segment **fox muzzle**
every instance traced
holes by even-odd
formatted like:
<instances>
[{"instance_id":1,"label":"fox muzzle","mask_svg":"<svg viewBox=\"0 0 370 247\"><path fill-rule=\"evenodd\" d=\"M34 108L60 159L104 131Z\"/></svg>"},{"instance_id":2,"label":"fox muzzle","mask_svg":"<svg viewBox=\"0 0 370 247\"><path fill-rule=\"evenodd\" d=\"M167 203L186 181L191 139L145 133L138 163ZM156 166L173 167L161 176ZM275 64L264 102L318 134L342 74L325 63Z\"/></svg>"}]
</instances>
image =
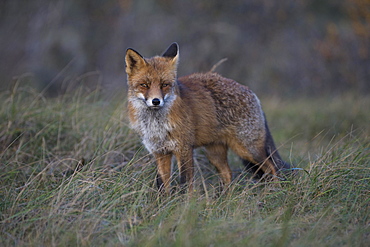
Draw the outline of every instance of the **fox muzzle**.
<instances>
[{"instance_id":1,"label":"fox muzzle","mask_svg":"<svg viewBox=\"0 0 370 247\"><path fill-rule=\"evenodd\" d=\"M160 98L150 98L145 100L146 104L149 108L159 109L160 108L164 105L164 100Z\"/></svg>"}]
</instances>

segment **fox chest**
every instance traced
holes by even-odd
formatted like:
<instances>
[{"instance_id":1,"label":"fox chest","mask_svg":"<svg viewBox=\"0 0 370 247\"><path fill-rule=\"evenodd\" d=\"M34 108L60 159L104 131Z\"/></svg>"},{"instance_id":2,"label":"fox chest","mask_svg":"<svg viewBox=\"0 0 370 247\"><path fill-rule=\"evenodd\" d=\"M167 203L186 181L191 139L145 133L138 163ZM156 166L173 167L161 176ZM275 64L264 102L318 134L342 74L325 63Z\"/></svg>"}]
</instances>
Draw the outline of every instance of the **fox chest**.
<instances>
[{"instance_id":1,"label":"fox chest","mask_svg":"<svg viewBox=\"0 0 370 247\"><path fill-rule=\"evenodd\" d=\"M177 145L177 141L171 138L171 132L173 132L175 127L173 124L171 124L167 118L163 118L160 116L151 116L150 114L143 117L137 119L136 123L133 124L133 128L139 133L142 139L143 143L149 152L153 153L154 152L158 152L165 153L169 152L174 151Z\"/></svg>"}]
</instances>

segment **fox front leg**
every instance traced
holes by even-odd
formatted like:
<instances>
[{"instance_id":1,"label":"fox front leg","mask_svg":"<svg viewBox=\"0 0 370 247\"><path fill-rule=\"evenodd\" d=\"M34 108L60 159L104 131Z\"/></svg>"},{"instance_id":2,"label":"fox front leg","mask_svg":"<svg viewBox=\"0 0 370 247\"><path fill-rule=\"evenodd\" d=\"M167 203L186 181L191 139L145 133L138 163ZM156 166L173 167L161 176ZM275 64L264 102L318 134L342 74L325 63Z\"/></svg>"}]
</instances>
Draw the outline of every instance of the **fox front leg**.
<instances>
[{"instance_id":1,"label":"fox front leg","mask_svg":"<svg viewBox=\"0 0 370 247\"><path fill-rule=\"evenodd\" d=\"M170 154L166 154L154 153L157 163L157 185L159 190L168 193L170 192L170 188L171 170L171 159L172 155Z\"/></svg>"},{"instance_id":2,"label":"fox front leg","mask_svg":"<svg viewBox=\"0 0 370 247\"><path fill-rule=\"evenodd\" d=\"M184 189L186 184L189 191L190 192L194 191L193 190L193 178L194 174L193 159L193 149L190 147L181 150L181 152L175 153L177 160L178 167L180 176L180 185L182 189Z\"/></svg>"}]
</instances>

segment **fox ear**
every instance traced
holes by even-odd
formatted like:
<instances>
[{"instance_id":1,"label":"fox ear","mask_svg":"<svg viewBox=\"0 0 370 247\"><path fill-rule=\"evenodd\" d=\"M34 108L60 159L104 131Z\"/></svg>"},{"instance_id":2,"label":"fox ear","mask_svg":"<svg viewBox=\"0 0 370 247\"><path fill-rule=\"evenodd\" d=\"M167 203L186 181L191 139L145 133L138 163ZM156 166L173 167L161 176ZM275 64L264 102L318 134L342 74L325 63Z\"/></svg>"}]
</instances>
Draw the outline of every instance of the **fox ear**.
<instances>
[{"instance_id":1,"label":"fox ear","mask_svg":"<svg viewBox=\"0 0 370 247\"><path fill-rule=\"evenodd\" d=\"M173 58L178 55L178 52L179 48L177 43L175 42L171 44L163 54L162 56L165 57Z\"/></svg>"},{"instance_id":2,"label":"fox ear","mask_svg":"<svg viewBox=\"0 0 370 247\"><path fill-rule=\"evenodd\" d=\"M126 73L129 75L133 74L135 71L147 65L145 64L147 63L143 57L136 51L134 49L128 48L126 52L125 63L126 61Z\"/></svg>"},{"instance_id":3,"label":"fox ear","mask_svg":"<svg viewBox=\"0 0 370 247\"><path fill-rule=\"evenodd\" d=\"M177 65L178 61L179 53L179 47L177 43L175 42L171 44L163 54L162 57L171 58L173 61L174 65Z\"/></svg>"}]
</instances>

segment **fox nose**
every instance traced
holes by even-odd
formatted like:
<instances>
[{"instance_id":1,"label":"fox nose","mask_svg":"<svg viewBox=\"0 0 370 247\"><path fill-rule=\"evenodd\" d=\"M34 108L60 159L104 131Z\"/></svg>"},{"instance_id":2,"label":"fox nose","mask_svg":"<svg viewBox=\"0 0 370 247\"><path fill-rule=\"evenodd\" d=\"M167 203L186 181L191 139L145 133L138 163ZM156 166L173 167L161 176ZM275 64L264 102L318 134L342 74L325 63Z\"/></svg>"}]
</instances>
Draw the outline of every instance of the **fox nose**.
<instances>
[{"instance_id":1,"label":"fox nose","mask_svg":"<svg viewBox=\"0 0 370 247\"><path fill-rule=\"evenodd\" d=\"M152 104L155 106L156 106L160 105L161 101L157 98L155 98L152 100Z\"/></svg>"}]
</instances>

